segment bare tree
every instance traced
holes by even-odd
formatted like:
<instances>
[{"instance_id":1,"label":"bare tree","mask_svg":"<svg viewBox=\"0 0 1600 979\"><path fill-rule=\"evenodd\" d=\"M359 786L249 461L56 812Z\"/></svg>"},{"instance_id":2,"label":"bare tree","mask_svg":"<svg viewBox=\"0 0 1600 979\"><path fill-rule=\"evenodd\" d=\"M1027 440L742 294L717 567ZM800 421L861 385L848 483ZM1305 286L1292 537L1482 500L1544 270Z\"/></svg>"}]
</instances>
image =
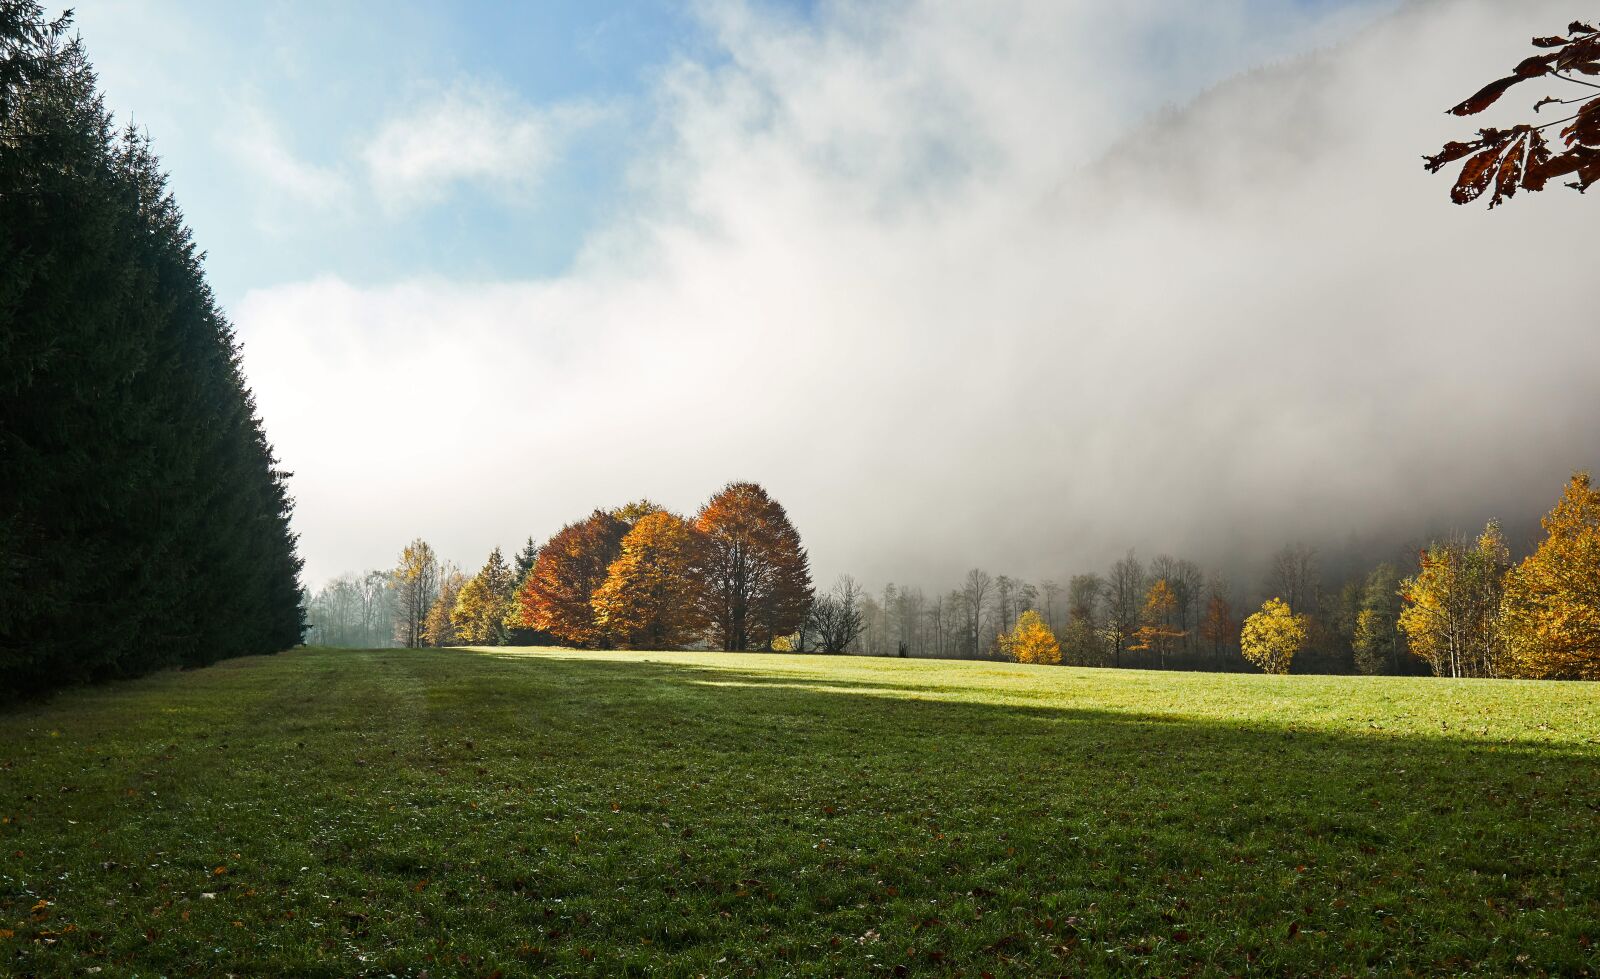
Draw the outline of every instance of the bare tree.
<instances>
[{"instance_id":1,"label":"bare tree","mask_svg":"<svg viewBox=\"0 0 1600 979\"><path fill-rule=\"evenodd\" d=\"M892 631L898 651L903 651L909 655L922 655L924 646L923 611L926 601L921 589L901 587L891 611Z\"/></svg>"},{"instance_id":2,"label":"bare tree","mask_svg":"<svg viewBox=\"0 0 1600 979\"><path fill-rule=\"evenodd\" d=\"M990 575L979 569L974 568L969 571L960 594L966 619L966 626L970 644L971 659L981 659L980 646L980 637L983 612L992 589L993 581Z\"/></svg>"},{"instance_id":3,"label":"bare tree","mask_svg":"<svg viewBox=\"0 0 1600 979\"><path fill-rule=\"evenodd\" d=\"M1314 615L1318 609L1318 598L1320 585L1316 549L1303 544L1285 545L1274 555L1269 591L1286 601L1294 612Z\"/></svg>"},{"instance_id":4,"label":"bare tree","mask_svg":"<svg viewBox=\"0 0 1600 979\"><path fill-rule=\"evenodd\" d=\"M390 576L386 571L368 570L358 580L361 616L362 645L370 649L393 641L395 609L395 594L391 584Z\"/></svg>"},{"instance_id":5,"label":"bare tree","mask_svg":"<svg viewBox=\"0 0 1600 979\"><path fill-rule=\"evenodd\" d=\"M1204 575L1197 563L1187 559L1180 559L1175 565L1169 584L1173 591L1176 604L1177 627L1185 634L1182 640L1185 647L1192 649L1198 637L1197 628L1202 611L1204 588Z\"/></svg>"},{"instance_id":6,"label":"bare tree","mask_svg":"<svg viewBox=\"0 0 1600 979\"><path fill-rule=\"evenodd\" d=\"M1130 549L1127 556L1114 564L1108 577L1105 591L1106 629L1112 649L1113 665L1120 666L1120 656L1128 640L1138 627L1145 593L1145 575L1141 563Z\"/></svg>"},{"instance_id":7,"label":"bare tree","mask_svg":"<svg viewBox=\"0 0 1600 979\"><path fill-rule=\"evenodd\" d=\"M807 615L808 631L816 635L822 652L832 654L844 653L862 634L866 625L862 610L862 602L865 592L854 578L846 574L839 577L828 594L815 598Z\"/></svg>"},{"instance_id":8,"label":"bare tree","mask_svg":"<svg viewBox=\"0 0 1600 979\"><path fill-rule=\"evenodd\" d=\"M1071 576L1068 584L1067 609L1068 620L1064 636L1064 644L1067 661L1075 665L1099 665L1103 660L1101 653L1103 642L1100 630L1098 610L1105 587L1105 581L1096 572Z\"/></svg>"},{"instance_id":9,"label":"bare tree","mask_svg":"<svg viewBox=\"0 0 1600 979\"><path fill-rule=\"evenodd\" d=\"M1224 650L1238 638L1240 623L1235 613L1230 584L1220 571L1213 571L1205 583L1206 601L1200 617L1199 634L1210 646L1214 668L1221 666Z\"/></svg>"},{"instance_id":10,"label":"bare tree","mask_svg":"<svg viewBox=\"0 0 1600 979\"><path fill-rule=\"evenodd\" d=\"M1042 613L1047 626L1054 632L1059 634L1061 624L1057 616L1060 611L1060 601L1063 595L1063 587L1053 579L1045 579L1040 586L1040 592L1043 604Z\"/></svg>"},{"instance_id":11,"label":"bare tree","mask_svg":"<svg viewBox=\"0 0 1600 979\"><path fill-rule=\"evenodd\" d=\"M1015 618L1015 599L1019 583L1008 575L1002 574L994 578L994 630L997 636L1010 630Z\"/></svg>"}]
</instances>

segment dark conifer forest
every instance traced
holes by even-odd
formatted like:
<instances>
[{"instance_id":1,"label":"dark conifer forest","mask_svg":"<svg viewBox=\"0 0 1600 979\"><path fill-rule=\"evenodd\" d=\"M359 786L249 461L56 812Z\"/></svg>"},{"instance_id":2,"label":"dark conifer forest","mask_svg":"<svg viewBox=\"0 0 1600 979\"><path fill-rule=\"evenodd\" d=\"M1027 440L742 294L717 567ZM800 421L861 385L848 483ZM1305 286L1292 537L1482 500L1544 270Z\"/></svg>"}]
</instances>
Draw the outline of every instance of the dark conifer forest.
<instances>
[{"instance_id":1,"label":"dark conifer forest","mask_svg":"<svg viewBox=\"0 0 1600 979\"><path fill-rule=\"evenodd\" d=\"M284 649L300 641L299 558L289 524L291 501L240 369L238 344L206 281L202 258L144 132L115 130L70 19L48 20L35 3L0 3L0 472L0 689L26 694L65 685Z\"/></svg>"}]
</instances>

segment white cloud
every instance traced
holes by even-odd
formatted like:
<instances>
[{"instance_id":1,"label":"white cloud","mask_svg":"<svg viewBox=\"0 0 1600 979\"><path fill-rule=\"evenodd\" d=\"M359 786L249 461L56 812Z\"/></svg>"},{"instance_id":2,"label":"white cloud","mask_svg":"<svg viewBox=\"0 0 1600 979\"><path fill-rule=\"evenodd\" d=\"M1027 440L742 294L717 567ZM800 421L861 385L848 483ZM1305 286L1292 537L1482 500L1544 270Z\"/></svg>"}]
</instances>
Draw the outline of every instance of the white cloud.
<instances>
[{"instance_id":1,"label":"white cloud","mask_svg":"<svg viewBox=\"0 0 1600 979\"><path fill-rule=\"evenodd\" d=\"M584 102L530 107L489 86L462 84L400 110L360 139L356 158L325 165L310 162L296 152L282 127L258 105L244 104L231 112L232 123L217 138L239 166L254 178L260 225L272 232L312 227L332 216L349 217L374 204L387 213L400 214L446 199L464 186L506 201L534 190L576 135L605 117L607 110Z\"/></svg>"},{"instance_id":2,"label":"white cloud","mask_svg":"<svg viewBox=\"0 0 1600 979\"><path fill-rule=\"evenodd\" d=\"M220 138L237 162L270 189L270 206L263 209L263 216L270 221L282 222L285 199L296 208L315 211L343 205L349 194L348 182L337 168L312 164L302 159L293 152L279 128L265 113L252 105L235 109L233 127L222 132Z\"/></svg>"},{"instance_id":3,"label":"white cloud","mask_svg":"<svg viewBox=\"0 0 1600 979\"><path fill-rule=\"evenodd\" d=\"M501 90L481 85L461 85L429 98L383 124L365 145L360 155L373 191L384 206L396 210L437 202L459 184L487 185L502 191L519 191L537 185L574 133L595 122L601 110L586 104L569 104L538 108L525 105Z\"/></svg>"},{"instance_id":4,"label":"white cloud","mask_svg":"<svg viewBox=\"0 0 1600 979\"><path fill-rule=\"evenodd\" d=\"M1530 309L1527 283L1587 281L1585 203L1555 191L1492 214L1451 208L1444 180L1422 174L1419 155L1466 128L1440 111L1521 58L1526 37L1564 24L1557 4L1450 0L1413 8L1333 50L1225 86L1159 124L1140 125L1145 110L1279 49L1329 43L1351 26L1319 20L1297 2L1014 2L825 7L818 27L731 4L710 8L728 61L679 64L660 80L661 146L637 166L638 208L591 242L573 273L553 281L486 285L425 280L365 290L332 279L253 293L236 313L264 418L291 469L311 578L383 562L418 533L463 562L601 506L645 494L686 510L730 477L764 480L797 518L824 579L839 570L939 585L974 563L1032 577L1097 566L1129 546L1186 551L1205 561L1265 553L1287 537L1422 533L1431 519L1481 519L1485 506L1541 508L1583 456L1600 399L1592 374L1600 346L1582 296L1552 288ZM395 198L500 171L433 159L438 142L396 137ZM530 134L521 150L478 148L473 160L537 158L547 144ZM1189 39L1165 72L1163 38ZM471 146L485 116L445 142Z\"/></svg>"}]
</instances>

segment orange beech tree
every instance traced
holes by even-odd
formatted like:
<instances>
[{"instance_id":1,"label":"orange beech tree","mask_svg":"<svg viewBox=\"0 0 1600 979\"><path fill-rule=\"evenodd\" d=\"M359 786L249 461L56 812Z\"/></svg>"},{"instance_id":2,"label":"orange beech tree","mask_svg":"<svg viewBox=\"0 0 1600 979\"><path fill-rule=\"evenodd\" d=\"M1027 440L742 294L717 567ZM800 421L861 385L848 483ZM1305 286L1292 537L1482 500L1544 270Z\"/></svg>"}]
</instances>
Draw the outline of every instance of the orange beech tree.
<instances>
[{"instance_id":1,"label":"orange beech tree","mask_svg":"<svg viewBox=\"0 0 1600 979\"><path fill-rule=\"evenodd\" d=\"M770 649L775 639L797 632L810 605L813 592L807 554L783 507L756 483L735 481L711 498L696 515L695 525L705 538L705 561L699 596L699 609L709 623L712 639L725 650Z\"/></svg>"},{"instance_id":2,"label":"orange beech tree","mask_svg":"<svg viewBox=\"0 0 1600 979\"><path fill-rule=\"evenodd\" d=\"M549 633L561 641L576 646L592 648L603 644L605 636L596 620L591 598L606 580L611 564L619 557L623 538L629 529L626 523L609 513L597 509L586 519L566 526L541 547L533 567L519 590L517 599L523 623L527 627Z\"/></svg>"},{"instance_id":3,"label":"orange beech tree","mask_svg":"<svg viewBox=\"0 0 1600 979\"><path fill-rule=\"evenodd\" d=\"M621 556L611 564L605 581L591 599L596 623L609 643L621 649L679 649L703 636L707 624L698 602L705 548L699 530L675 514L657 510L639 517L621 542Z\"/></svg>"}]
</instances>

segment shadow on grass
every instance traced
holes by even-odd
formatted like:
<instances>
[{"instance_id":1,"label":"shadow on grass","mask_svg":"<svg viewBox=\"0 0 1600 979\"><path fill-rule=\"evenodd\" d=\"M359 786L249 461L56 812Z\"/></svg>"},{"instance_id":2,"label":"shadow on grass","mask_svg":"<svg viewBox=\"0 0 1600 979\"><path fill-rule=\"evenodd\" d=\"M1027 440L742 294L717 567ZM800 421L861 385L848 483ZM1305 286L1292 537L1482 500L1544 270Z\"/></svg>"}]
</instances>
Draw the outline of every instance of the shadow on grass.
<instances>
[{"instance_id":1,"label":"shadow on grass","mask_svg":"<svg viewBox=\"0 0 1600 979\"><path fill-rule=\"evenodd\" d=\"M127 685L121 697L65 696L43 713L59 734L0 739L0 808L41 835L0 871L0 920L28 920L38 882L72 881L53 896L80 929L57 949L31 944L21 970L48 973L95 930L131 961L181 967L215 953L246 975L371 973L366 961L290 967L239 936L285 933L320 956L332 931L353 948L384 949L389 972L449 942L484 972L713 974L790 972L793 961L827 961L820 974L863 974L917 951L910 965L1015 974L1078 970L1105 974L1272 973L1519 971L1522 954L1548 973L1577 974L1593 965L1600 892L1596 751L1580 739L1538 744L1455 733L1485 705L1535 710L1543 688L1482 686L1460 703L1419 698L1406 733L1364 730L1325 713L1330 687L1186 678L1176 686L1222 698L1194 708L1150 693L1151 675L1014 673L979 692L896 666L774 657L772 671L736 664L486 651L314 651ZM153 903L218 885L212 852L278 888L263 917L237 929L210 899L189 900L197 925L157 922L165 944L119 927L117 904L140 878ZM309 892L344 912L308 924ZM195 854L191 869L152 863L149 852ZM533 965L504 958L542 934ZM19 734L34 724L0 716L0 734ZM1092 704L1099 687L1123 697L1115 709ZM1570 708L1578 688L1549 688ZM106 760L85 767L85 740ZM835 662L856 675L817 676Z\"/></svg>"}]
</instances>

